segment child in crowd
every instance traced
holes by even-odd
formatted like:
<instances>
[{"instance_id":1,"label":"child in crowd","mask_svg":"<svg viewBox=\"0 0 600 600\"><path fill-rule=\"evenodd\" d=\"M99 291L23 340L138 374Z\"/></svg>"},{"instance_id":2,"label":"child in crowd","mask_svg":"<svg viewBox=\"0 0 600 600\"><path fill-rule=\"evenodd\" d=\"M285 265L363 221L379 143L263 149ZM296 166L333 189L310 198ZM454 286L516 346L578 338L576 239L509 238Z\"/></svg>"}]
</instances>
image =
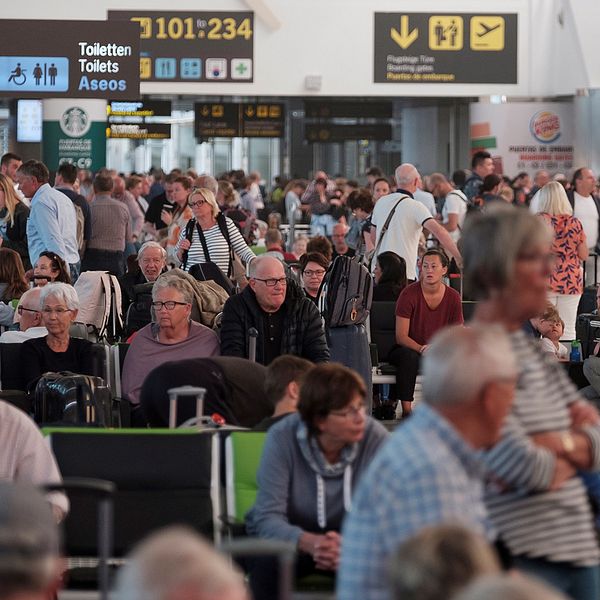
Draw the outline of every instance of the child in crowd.
<instances>
[{"instance_id":1,"label":"child in crowd","mask_svg":"<svg viewBox=\"0 0 600 600\"><path fill-rule=\"evenodd\" d=\"M544 351L552 354L560 361L565 361L569 360L569 349L559 341L563 334L565 325L564 322L557 313L546 320L549 326L544 333L541 343Z\"/></svg>"}]
</instances>

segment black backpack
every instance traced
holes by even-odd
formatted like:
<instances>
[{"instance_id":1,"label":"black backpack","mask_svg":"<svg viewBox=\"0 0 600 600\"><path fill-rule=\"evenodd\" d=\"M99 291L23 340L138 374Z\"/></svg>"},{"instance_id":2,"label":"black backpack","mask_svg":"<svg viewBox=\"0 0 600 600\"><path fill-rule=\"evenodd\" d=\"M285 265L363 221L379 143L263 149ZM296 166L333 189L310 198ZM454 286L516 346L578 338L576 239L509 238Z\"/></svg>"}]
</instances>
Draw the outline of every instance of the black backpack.
<instances>
[{"instance_id":1,"label":"black backpack","mask_svg":"<svg viewBox=\"0 0 600 600\"><path fill-rule=\"evenodd\" d=\"M356 257L337 256L329 268L323 279L318 294L321 313L325 320L326 329L364 323L368 317L372 302L373 286L373 280L369 271Z\"/></svg>"},{"instance_id":2,"label":"black backpack","mask_svg":"<svg viewBox=\"0 0 600 600\"><path fill-rule=\"evenodd\" d=\"M134 300L130 305L127 311L125 319L125 331L127 338L134 332L138 331L143 327L152 321L152 316L151 312L153 281L133 286Z\"/></svg>"},{"instance_id":3,"label":"black backpack","mask_svg":"<svg viewBox=\"0 0 600 600\"><path fill-rule=\"evenodd\" d=\"M66 371L62 372L47 372L38 379L33 396L33 411L35 421L39 424L91 425L105 428L113 426L111 395L102 378L93 376L82 375Z\"/></svg>"}]
</instances>

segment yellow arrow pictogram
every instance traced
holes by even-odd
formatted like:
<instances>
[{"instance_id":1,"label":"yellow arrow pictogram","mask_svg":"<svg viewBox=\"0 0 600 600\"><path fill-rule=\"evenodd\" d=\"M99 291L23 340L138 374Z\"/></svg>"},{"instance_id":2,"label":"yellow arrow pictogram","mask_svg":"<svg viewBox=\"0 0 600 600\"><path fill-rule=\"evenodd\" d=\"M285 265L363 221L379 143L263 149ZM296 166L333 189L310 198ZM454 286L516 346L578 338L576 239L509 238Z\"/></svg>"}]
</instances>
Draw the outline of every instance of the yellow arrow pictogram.
<instances>
[{"instance_id":1,"label":"yellow arrow pictogram","mask_svg":"<svg viewBox=\"0 0 600 600\"><path fill-rule=\"evenodd\" d=\"M407 49L418 37L418 29L416 28L409 32L409 18L406 14L401 16L400 33L394 28L390 28L390 36L403 50Z\"/></svg>"}]
</instances>

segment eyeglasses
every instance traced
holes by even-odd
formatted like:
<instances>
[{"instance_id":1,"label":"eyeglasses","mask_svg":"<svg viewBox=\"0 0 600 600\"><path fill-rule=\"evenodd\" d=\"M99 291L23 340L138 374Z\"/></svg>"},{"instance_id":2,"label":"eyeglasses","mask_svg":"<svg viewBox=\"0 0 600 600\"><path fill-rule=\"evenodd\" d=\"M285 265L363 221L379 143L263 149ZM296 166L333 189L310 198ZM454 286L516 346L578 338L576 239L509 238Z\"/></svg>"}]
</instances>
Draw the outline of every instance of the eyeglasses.
<instances>
[{"instance_id":1,"label":"eyeglasses","mask_svg":"<svg viewBox=\"0 0 600 600\"><path fill-rule=\"evenodd\" d=\"M318 276L322 276L325 272L324 268L319 270L306 270L302 273L307 277Z\"/></svg>"},{"instance_id":2,"label":"eyeglasses","mask_svg":"<svg viewBox=\"0 0 600 600\"><path fill-rule=\"evenodd\" d=\"M206 200L199 200L195 202L188 202L188 205L192 208L203 205L203 204L207 203Z\"/></svg>"},{"instance_id":3,"label":"eyeglasses","mask_svg":"<svg viewBox=\"0 0 600 600\"><path fill-rule=\"evenodd\" d=\"M189 304L185 302L172 301L168 301L164 302L157 301L151 303L151 305L155 311L160 311L163 307L167 309L166 310L170 311L174 310L175 306L180 305L185 306Z\"/></svg>"},{"instance_id":4,"label":"eyeglasses","mask_svg":"<svg viewBox=\"0 0 600 600\"><path fill-rule=\"evenodd\" d=\"M37 313L41 312L39 310L31 309L22 306L18 306L17 309L18 314L22 316L23 312L24 311L36 313Z\"/></svg>"},{"instance_id":5,"label":"eyeglasses","mask_svg":"<svg viewBox=\"0 0 600 600\"><path fill-rule=\"evenodd\" d=\"M345 410L341 411L330 411L329 415L337 416L345 419L349 419L356 420L360 416L366 416L366 405L362 404L358 407L351 407Z\"/></svg>"},{"instance_id":6,"label":"eyeglasses","mask_svg":"<svg viewBox=\"0 0 600 600\"><path fill-rule=\"evenodd\" d=\"M45 314L46 315L50 315L55 314L60 317L62 317L65 313L69 313L72 312L71 309L63 308L58 308L54 309L50 308L43 308L41 312Z\"/></svg>"},{"instance_id":7,"label":"eyeglasses","mask_svg":"<svg viewBox=\"0 0 600 600\"><path fill-rule=\"evenodd\" d=\"M288 280L284 277L280 278L270 278L264 279L253 277L254 280L264 282L264 284L268 287L274 287L279 283L282 285L286 285Z\"/></svg>"}]
</instances>

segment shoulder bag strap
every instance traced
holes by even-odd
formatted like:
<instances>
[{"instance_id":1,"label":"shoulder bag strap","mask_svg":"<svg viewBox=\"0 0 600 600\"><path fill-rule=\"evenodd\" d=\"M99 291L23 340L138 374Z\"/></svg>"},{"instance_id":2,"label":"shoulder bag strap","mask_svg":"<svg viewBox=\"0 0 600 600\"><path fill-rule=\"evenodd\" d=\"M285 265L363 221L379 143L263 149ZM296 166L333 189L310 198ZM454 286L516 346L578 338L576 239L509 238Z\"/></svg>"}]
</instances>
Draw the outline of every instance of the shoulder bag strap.
<instances>
[{"instance_id":1,"label":"shoulder bag strap","mask_svg":"<svg viewBox=\"0 0 600 600\"><path fill-rule=\"evenodd\" d=\"M187 222L185 232L185 239L189 241L191 245L193 236L193 232L195 221L194 217ZM182 269L185 270L188 261L189 249L188 249L183 252L182 259Z\"/></svg>"},{"instance_id":2,"label":"shoulder bag strap","mask_svg":"<svg viewBox=\"0 0 600 600\"><path fill-rule=\"evenodd\" d=\"M222 212L217 215L216 220L222 234L228 245L229 251L229 261L228 268L227 277L231 278L233 274L233 260L234 262L233 250L229 233L226 218Z\"/></svg>"},{"instance_id":3,"label":"shoulder bag strap","mask_svg":"<svg viewBox=\"0 0 600 600\"><path fill-rule=\"evenodd\" d=\"M393 207L388 216L381 230L380 236L373 253L373 258L375 258L378 254L379 249L382 243L384 237L389 227L391 221L398 206L404 199L409 197L405 195L400 197L400 198Z\"/></svg>"}]
</instances>

